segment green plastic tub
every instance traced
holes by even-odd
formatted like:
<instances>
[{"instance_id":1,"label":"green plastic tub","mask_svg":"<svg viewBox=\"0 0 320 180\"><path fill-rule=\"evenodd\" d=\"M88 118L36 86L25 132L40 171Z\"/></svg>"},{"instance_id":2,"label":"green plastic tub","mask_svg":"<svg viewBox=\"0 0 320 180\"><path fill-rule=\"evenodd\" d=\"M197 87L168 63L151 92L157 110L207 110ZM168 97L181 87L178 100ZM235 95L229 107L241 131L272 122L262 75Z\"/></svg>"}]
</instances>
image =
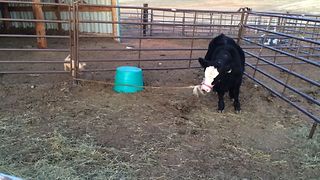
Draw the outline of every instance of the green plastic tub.
<instances>
[{"instance_id":1,"label":"green plastic tub","mask_svg":"<svg viewBox=\"0 0 320 180\"><path fill-rule=\"evenodd\" d=\"M113 90L119 93L133 93L138 92L143 90L143 74L142 69L136 67L130 66L120 66L122 67L117 67L115 77L114 87Z\"/></svg>"}]
</instances>

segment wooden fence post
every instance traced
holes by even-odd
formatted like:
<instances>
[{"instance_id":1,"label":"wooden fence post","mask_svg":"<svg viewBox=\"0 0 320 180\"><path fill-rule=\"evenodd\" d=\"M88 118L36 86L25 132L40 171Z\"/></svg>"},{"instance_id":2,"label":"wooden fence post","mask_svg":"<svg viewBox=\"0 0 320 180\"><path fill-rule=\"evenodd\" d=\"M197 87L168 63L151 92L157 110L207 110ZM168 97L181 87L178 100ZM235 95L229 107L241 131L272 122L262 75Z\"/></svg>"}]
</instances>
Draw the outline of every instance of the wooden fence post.
<instances>
[{"instance_id":1,"label":"wooden fence post","mask_svg":"<svg viewBox=\"0 0 320 180\"><path fill-rule=\"evenodd\" d=\"M10 14L8 8L8 3L0 3L0 7L1 13L3 18L10 18ZM5 30L9 30L10 28L10 24L12 24L8 21L3 21L4 27Z\"/></svg>"},{"instance_id":2,"label":"wooden fence post","mask_svg":"<svg viewBox=\"0 0 320 180\"><path fill-rule=\"evenodd\" d=\"M118 17L117 8L115 8L113 7L112 10L112 21L113 35L115 40L119 41L119 38L118 37L116 38L115 36L118 36L118 27L117 29L118 25ZM114 6L118 5L117 4L116 0L112 0L111 3L112 6Z\"/></svg>"},{"instance_id":3,"label":"wooden fence post","mask_svg":"<svg viewBox=\"0 0 320 180\"><path fill-rule=\"evenodd\" d=\"M36 34L42 37L38 37L37 40L37 44L38 48L47 48L47 41L45 37L44 37L46 34L45 23L43 22L36 22L36 26L35 24L36 30ZM33 11L33 12L35 19L40 20L44 20L44 15L42 9L42 5L38 4L39 2L40 4L40 0L33 0L34 3L36 3L32 5Z\"/></svg>"},{"instance_id":4,"label":"wooden fence post","mask_svg":"<svg viewBox=\"0 0 320 180\"><path fill-rule=\"evenodd\" d=\"M58 4L55 11L55 15L57 20L61 20L61 16L60 11L61 13L60 7ZM62 23L58 23L58 31L61 32L62 30ZM60 0L55 0L55 3L60 4Z\"/></svg>"}]
</instances>

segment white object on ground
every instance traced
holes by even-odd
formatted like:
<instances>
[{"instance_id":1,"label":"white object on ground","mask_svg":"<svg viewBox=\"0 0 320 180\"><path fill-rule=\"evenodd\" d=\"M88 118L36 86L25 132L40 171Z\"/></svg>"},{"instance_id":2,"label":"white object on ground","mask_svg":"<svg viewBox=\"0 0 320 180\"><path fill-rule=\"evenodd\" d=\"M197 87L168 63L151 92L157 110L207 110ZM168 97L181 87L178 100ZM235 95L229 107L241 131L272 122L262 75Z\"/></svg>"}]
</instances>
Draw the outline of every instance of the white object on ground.
<instances>
[{"instance_id":1,"label":"white object on ground","mask_svg":"<svg viewBox=\"0 0 320 180\"><path fill-rule=\"evenodd\" d=\"M198 98L199 96L199 91L200 93L200 94L205 95L203 91L201 89L201 85L196 85L198 86L195 86L193 90L193 94L197 96Z\"/></svg>"},{"instance_id":2,"label":"white object on ground","mask_svg":"<svg viewBox=\"0 0 320 180\"><path fill-rule=\"evenodd\" d=\"M65 58L64 63L64 70L69 72L70 71L75 68L75 61L73 59L71 60L71 58L70 54ZM86 64L87 63L81 62L79 64L79 70L83 70L85 68ZM71 62L72 60L72 69L71 67L70 60Z\"/></svg>"}]
</instances>

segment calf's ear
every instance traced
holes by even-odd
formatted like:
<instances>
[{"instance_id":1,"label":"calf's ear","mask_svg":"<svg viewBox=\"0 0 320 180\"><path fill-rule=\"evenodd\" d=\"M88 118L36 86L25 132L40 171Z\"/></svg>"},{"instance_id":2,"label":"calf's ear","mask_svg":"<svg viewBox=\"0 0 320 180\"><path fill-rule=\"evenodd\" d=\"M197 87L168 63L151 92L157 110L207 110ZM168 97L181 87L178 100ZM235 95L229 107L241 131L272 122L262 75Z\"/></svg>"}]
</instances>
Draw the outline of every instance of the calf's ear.
<instances>
[{"instance_id":1,"label":"calf's ear","mask_svg":"<svg viewBox=\"0 0 320 180\"><path fill-rule=\"evenodd\" d=\"M198 60L201 66L204 68L208 67L208 63L206 59L202 58L198 58Z\"/></svg>"}]
</instances>

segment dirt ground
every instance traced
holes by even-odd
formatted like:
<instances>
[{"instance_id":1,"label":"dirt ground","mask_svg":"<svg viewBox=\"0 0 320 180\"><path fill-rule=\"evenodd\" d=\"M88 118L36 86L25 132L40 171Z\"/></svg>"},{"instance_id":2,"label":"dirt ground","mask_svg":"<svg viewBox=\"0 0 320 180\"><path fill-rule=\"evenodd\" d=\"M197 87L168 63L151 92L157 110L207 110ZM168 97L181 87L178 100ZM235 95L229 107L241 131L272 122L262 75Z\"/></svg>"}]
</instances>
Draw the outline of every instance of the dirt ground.
<instances>
[{"instance_id":1,"label":"dirt ground","mask_svg":"<svg viewBox=\"0 0 320 180\"><path fill-rule=\"evenodd\" d=\"M217 97L213 94L198 98L194 97L191 89L147 89L137 94L118 94L113 91L111 86L88 83L73 85L67 78L61 77L60 82L52 83L39 83L36 77L30 77L28 83L12 83L6 82L13 76L4 76L0 90L1 104L0 125L0 171L12 174L29 179L315 179L319 178L320 162L319 156L320 138L318 131L312 140L307 139L310 123L281 101L246 79L241 90L241 101L243 110L241 114L235 114L231 103L226 97L226 112L217 114ZM200 73L196 72L183 71L184 74Z\"/></svg>"},{"instance_id":2,"label":"dirt ground","mask_svg":"<svg viewBox=\"0 0 320 180\"><path fill-rule=\"evenodd\" d=\"M0 171L28 179L243 179L318 179L320 175L320 138L318 130L313 139L308 140L307 136L311 126L310 120L282 101L248 79L244 78L240 99L243 109L241 114L235 114L230 100L225 96L226 108L224 113L217 113L217 97L214 93L198 98L192 95L192 89L182 88L178 89L166 88L175 86L184 87L197 84L201 81L203 74L202 70L182 70L178 71L144 71L144 78L146 86L162 86L161 90L147 88L143 91L135 94L116 94L110 85L91 83L81 83L75 86L68 75L43 75L39 74L23 75L1 75L0 81ZM14 69L19 70L63 70L62 62L67 53L1 52L0 60L33 60L56 59L61 63L48 65L41 64L1 66L0 70ZM109 59L116 58L137 58L137 52L129 53L103 52L82 52L80 59L101 58ZM138 46L131 42L115 45L113 41L99 40L84 40L80 42L81 46L88 48L125 48L128 44ZM34 48L34 40L2 39L0 47ZM113 82L114 72L99 72L93 75L84 73L83 77ZM143 52L142 58L177 57L177 54L158 52ZM88 62L88 68L107 68L119 66L115 63L103 63L97 64ZM50 41L50 48L67 48L68 41ZM175 48L190 46L184 42L176 41L164 45ZM185 65L189 62L162 62L161 67ZM159 47L161 42L145 42L142 47ZM205 47L208 43L194 42L196 47ZM193 57L203 56L203 52L194 52ZM143 66L159 66L159 64L144 63ZM187 58L189 53L179 52Z\"/></svg>"}]
</instances>

